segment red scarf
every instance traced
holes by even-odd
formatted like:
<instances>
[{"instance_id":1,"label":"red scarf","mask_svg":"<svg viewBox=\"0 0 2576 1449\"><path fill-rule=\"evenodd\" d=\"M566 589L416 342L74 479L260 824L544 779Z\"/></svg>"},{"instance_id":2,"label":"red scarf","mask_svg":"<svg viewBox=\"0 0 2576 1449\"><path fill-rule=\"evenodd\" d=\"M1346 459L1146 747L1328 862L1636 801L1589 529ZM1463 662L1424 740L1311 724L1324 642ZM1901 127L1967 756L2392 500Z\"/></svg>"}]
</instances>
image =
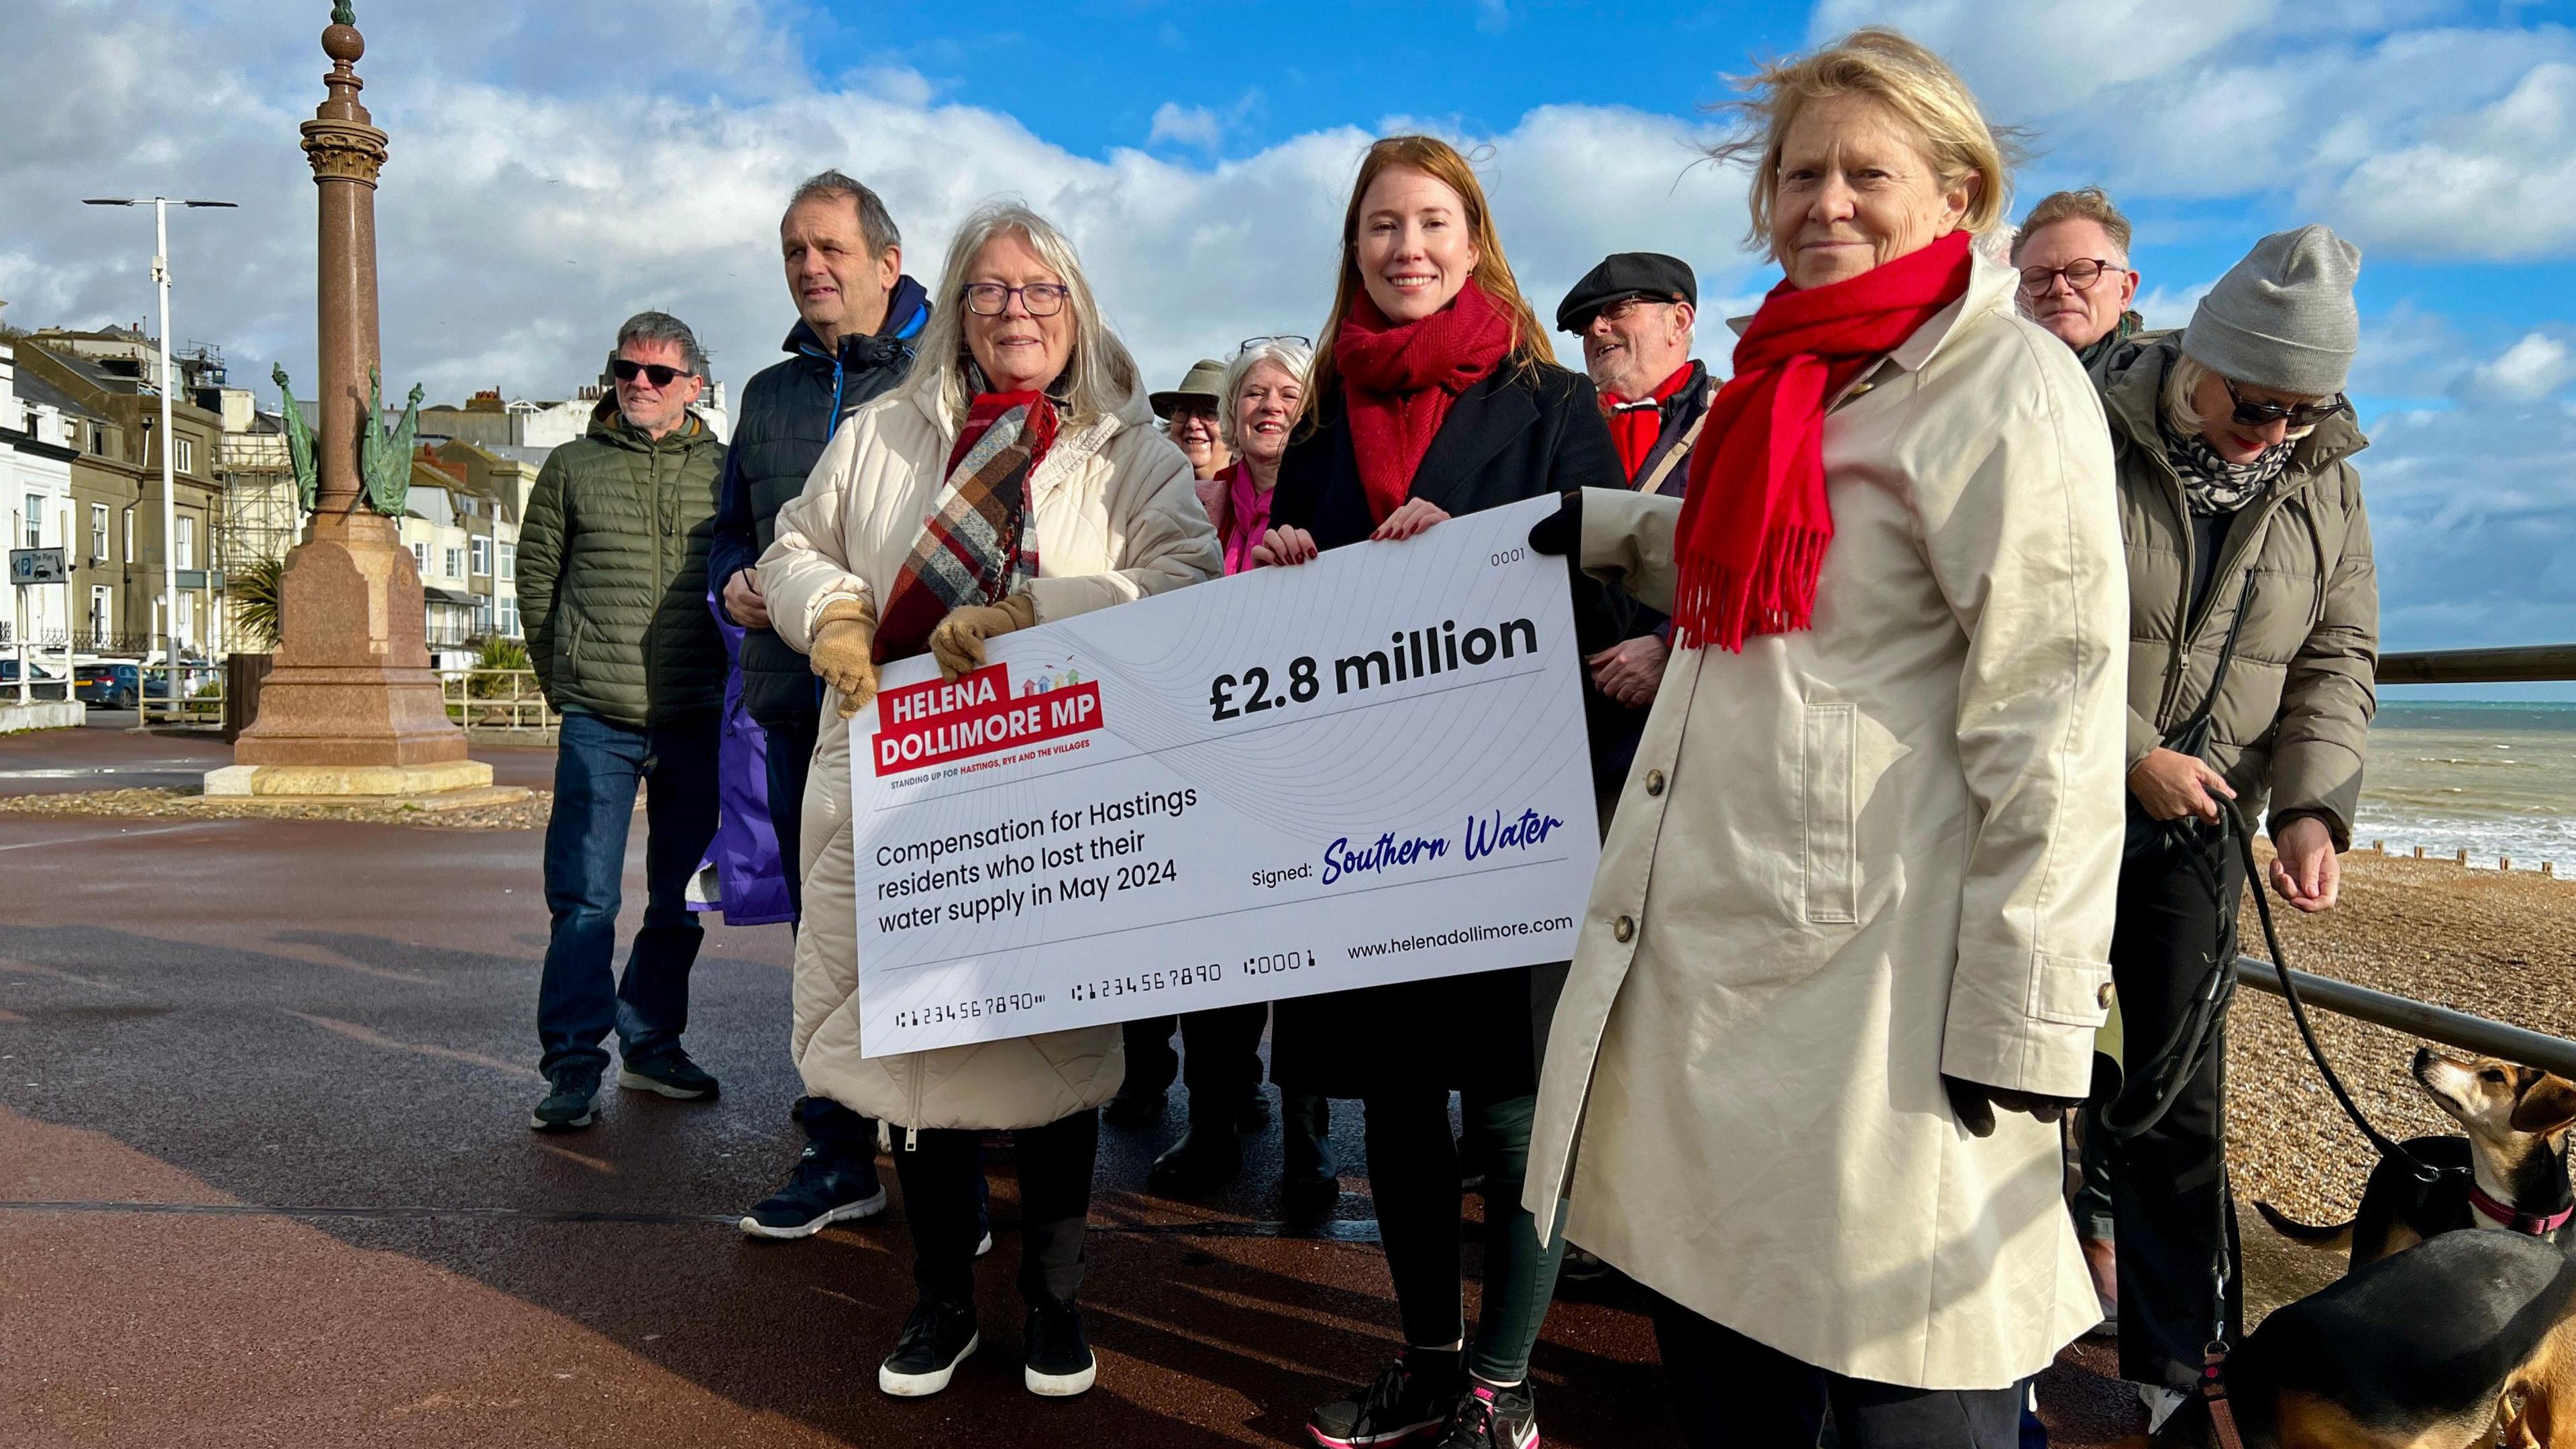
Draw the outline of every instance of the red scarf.
<instances>
[{"instance_id":1,"label":"red scarf","mask_svg":"<svg viewBox=\"0 0 2576 1449\"><path fill-rule=\"evenodd\" d=\"M1779 633L1809 628L1819 570L1834 532L1820 451L1826 403L1966 291L1971 268L1969 235L1961 230L1854 278L1804 291L1784 281L1771 291L1734 351L1734 373L1713 401L1675 532L1679 580L1674 609L1676 646L1740 649L1748 634Z\"/></svg>"},{"instance_id":2,"label":"red scarf","mask_svg":"<svg viewBox=\"0 0 2576 1449\"><path fill-rule=\"evenodd\" d=\"M1373 516L1381 522L1408 498L1415 474L1457 396L1489 375L1508 353L1514 337L1511 320L1471 277L1449 307L1413 323L1391 324L1364 291L1359 292L1334 341L1334 360L1339 367L1358 468Z\"/></svg>"},{"instance_id":3,"label":"red scarf","mask_svg":"<svg viewBox=\"0 0 2576 1449\"><path fill-rule=\"evenodd\" d=\"M1633 484L1660 434L1664 418L1662 405L1679 392L1692 375L1693 367L1687 362L1655 389L1649 399L1630 400L1604 391L1600 398L1624 472Z\"/></svg>"}]
</instances>

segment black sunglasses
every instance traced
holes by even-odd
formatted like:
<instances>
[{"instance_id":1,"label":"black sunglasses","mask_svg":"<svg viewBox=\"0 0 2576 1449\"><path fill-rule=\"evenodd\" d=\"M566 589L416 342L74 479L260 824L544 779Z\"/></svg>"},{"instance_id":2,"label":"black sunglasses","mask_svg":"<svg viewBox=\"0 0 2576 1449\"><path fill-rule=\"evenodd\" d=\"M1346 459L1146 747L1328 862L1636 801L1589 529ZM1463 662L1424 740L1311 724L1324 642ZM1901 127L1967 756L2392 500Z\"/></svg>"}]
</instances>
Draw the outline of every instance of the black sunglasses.
<instances>
[{"instance_id":1,"label":"black sunglasses","mask_svg":"<svg viewBox=\"0 0 2576 1449\"><path fill-rule=\"evenodd\" d=\"M647 378L655 389L668 388L677 378L696 375L687 369L655 364L645 364L626 359L615 359L610 366L617 381L631 383L640 375Z\"/></svg>"},{"instance_id":2,"label":"black sunglasses","mask_svg":"<svg viewBox=\"0 0 2576 1449\"><path fill-rule=\"evenodd\" d=\"M2259 427L2278 421L2296 429L2311 428L2346 410L2350 405L2343 395L2338 394L2320 403L2293 405L2247 400L2238 391L2235 383L2222 375L2221 380L2233 404L2233 421L2240 426Z\"/></svg>"}]
</instances>

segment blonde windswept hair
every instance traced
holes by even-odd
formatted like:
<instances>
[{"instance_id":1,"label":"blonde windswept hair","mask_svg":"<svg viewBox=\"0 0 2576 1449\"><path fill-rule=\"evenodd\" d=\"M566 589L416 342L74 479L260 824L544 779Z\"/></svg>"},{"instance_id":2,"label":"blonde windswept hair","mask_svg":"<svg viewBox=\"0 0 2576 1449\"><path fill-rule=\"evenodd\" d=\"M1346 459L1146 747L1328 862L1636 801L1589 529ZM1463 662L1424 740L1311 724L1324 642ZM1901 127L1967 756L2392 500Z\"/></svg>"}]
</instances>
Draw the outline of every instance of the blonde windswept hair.
<instances>
[{"instance_id":1,"label":"blonde windswept hair","mask_svg":"<svg viewBox=\"0 0 2576 1449\"><path fill-rule=\"evenodd\" d=\"M921 365L936 369L943 412L961 426L977 390L967 374L972 359L965 340L963 290L983 246L1005 233L1019 237L1070 290L1066 305L1074 320L1074 338L1064 371L1048 390L1059 399L1067 426L1080 426L1121 410L1141 389L1141 372L1129 351L1103 321L1095 295L1069 240L1050 223L1020 202L1003 200L981 206L960 224L950 244L928 322L917 345Z\"/></svg>"},{"instance_id":2,"label":"blonde windswept hair","mask_svg":"<svg viewBox=\"0 0 2576 1449\"><path fill-rule=\"evenodd\" d=\"M1853 93L1873 98L1916 133L1945 188L1973 175L1978 183L1961 226L1981 237L2000 224L2009 207L2011 167L2022 157L2016 132L1991 127L1967 86L1938 55L1890 27L1864 27L1809 55L1764 64L1752 75L1732 78L1744 98L1720 108L1738 117L1740 130L1708 152L1718 162L1751 161L1749 250L1766 250L1772 239L1772 206L1785 136L1807 102Z\"/></svg>"}]
</instances>

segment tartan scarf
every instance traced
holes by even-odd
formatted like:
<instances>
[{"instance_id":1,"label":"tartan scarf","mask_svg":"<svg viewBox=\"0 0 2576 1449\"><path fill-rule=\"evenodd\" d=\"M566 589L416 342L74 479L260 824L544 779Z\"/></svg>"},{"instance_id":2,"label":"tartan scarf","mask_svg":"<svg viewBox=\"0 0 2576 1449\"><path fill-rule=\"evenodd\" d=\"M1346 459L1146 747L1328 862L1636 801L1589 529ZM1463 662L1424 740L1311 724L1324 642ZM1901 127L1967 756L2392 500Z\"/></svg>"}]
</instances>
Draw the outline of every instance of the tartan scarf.
<instances>
[{"instance_id":1,"label":"tartan scarf","mask_svg":"<svg viewBox=\"0 0 2576 1449\"><path fill-rule=\"evenodd\" d=\"M1768 295L1734 351L1734 372L1711 405L1674 535L1679 580L1674 609L1676 647L1718 646L1739 653L1747 636L1809 628L1817 580L1833 530L1821 453L1826 408L1832 398L1966 291L1972 266L1967 232L1958 231L1853 278L1803 290L1784 280Z\"/></svg>"},{"instance_id":2,"label":"tartan scarf","mask_svg":"<svg viewBox=\"0 0 2576 1449\"><path fill-rule=\"evenodd\" d=\"M1055 403L1039 392L978 393L949 456L947 479L916 543L888 594L874 641L874 658L881 663L923 653L932 630L953 608L996 603L1038 573L1034 538L1028 527L1028 481L1057 435L1059 416Z\"/></svg>"}]
</instances>

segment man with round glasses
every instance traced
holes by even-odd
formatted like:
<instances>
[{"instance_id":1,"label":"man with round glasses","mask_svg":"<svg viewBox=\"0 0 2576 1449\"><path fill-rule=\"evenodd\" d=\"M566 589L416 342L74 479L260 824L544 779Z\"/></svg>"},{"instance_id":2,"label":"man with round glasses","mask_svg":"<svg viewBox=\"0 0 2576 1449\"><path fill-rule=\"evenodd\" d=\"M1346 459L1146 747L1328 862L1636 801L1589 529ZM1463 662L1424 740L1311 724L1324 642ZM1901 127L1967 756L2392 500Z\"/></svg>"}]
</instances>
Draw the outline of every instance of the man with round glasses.
<instances>
[{"instance_id":1,"label":"man with round glasses","mask_svg":"<svg viewBox=\"0 0 2576 1449\"><path fill-rule=\"evenodd\" d=\"M2011 258L2021 277L2016 296L2019 311L2073 348L2089 371L2120 341L2135 335L2143 324L2131 307L2141 278L2129 265L2131 225L2101 189L2089 187L2050 194L2035 205L2023 222L2012 245Z\"/></svg>"}]
</instances>

